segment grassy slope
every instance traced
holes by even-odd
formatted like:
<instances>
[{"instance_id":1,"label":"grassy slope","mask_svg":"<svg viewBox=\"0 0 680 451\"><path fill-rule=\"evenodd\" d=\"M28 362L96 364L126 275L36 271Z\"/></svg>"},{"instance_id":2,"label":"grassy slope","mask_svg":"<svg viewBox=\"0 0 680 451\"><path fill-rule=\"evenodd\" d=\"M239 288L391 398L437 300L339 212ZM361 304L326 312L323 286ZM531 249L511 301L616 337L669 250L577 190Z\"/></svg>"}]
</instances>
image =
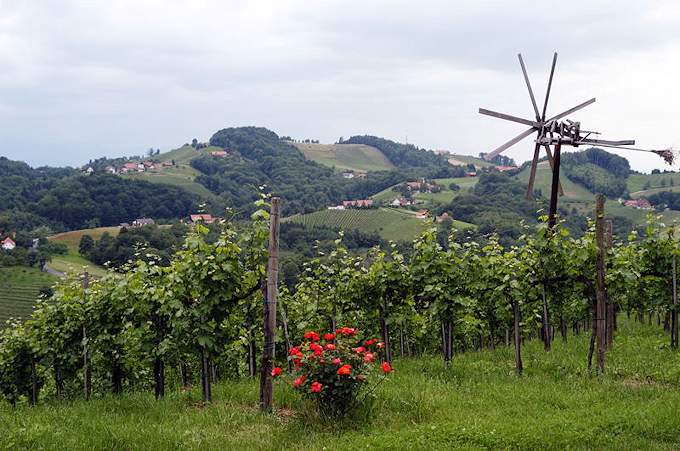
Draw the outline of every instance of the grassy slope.
<instances>
[{"instance_id":1,"label":"grassy slope","mask_svg":"<svg viewBox=\"0 0 680 451\"><path fill-rule=\"evenodd\" d=\"M358 144L317 144L295 143L293 144L303 152L306 158L330 167L334 167L339 170L367 171L390 170L395 169L395 167L384 154L374 147Z\"/></svg>"},{"instance_id":2,"label":"grassy slope","mask_svg":"<svg viewBox=\"0 0 680 451\"><path fill-rule=\"evenodd\" d=\"M202 185L193 181L199 173L189 165L190 160L199 155L213 151L223 149L211 146L203 149L197 150L189 146L184 146L170 151L153 157L153 159L163 162L175 161L176 166L159 168L141 173L130 173L122 176L127 178L134 179L143 180L155 183L167 184L180 187L199 196L204 199L214 198L214 194Z\"/></svg>"},{"instance_id":3,"label":"grassy slope","mask_svg":"<svg viewBox=\"0 0 680 451\"><path fill-rule=\"evenodd\" d=\"M494 164L487 161L483 159L477 157L466 155L461 155L451 154L449 157L451 164L458 165L462 163L467 164L474 164L476 168L492 166Z\"/></svg>"},{"instance_id":4,"label":"grassy slope","mask_svg":"<svg viewBox=\"0 0 680 451\"><path fill-rule=\"evenodd\" d=\"M560 198L560 204L570 210L574 208L581 213L594 218L594 209L595 195L581 185L573 182L565 176L561 176L561 181L565 196ZM645 223L648 212L624 206L620 204L614 199L609 199L605 206L606 213L610 215L624 217L629 219L637 224L641 224ZM544 196L549 197L552 177L552 172L546 160L538 164L535 182L535 188L541 190ZM516 176L522 183L527 183L529 176L529 168L526 168ZM662 215L666 221L671 219L671 212L664 212Z\"/></svg>"},{"instance_id":5,"label":"grassy slope","mask_svg":"<svg viewBox=\"0 0 680 451\"><path fill-rule=\"evenodd\" d=\"M3 327L6 320L10 317L25 317L29 315L42 287L51 285L58 279L35 268L23 267L5 267L0 269L0 327Z\"/></svg>"},{"instance_id":6,"label":"grassy slope","mask_svg":"<svg viewBox=\"0 0 680 451\"><path fill-rule=\"evenodd\" d=\"M407 210L388 208L373 209L323 210L303 215L298 215L285 219L291 221L301 223L308 227L321 226L338 227L345 230L356 229L366 232L378 232L383 239L399 241L411 241L423 228L425 221L415 218L415 213Z\"/></svg>"},{"instance_id":7,"label":"grassy slope","mask_svg":"<svg viewBox=\"0 0 680 451\"><path fill-rule=\"evenodd\" d=\"M464 190L473 186L477 183L478 178L474 177L462 177L456 178L433 179L437 184L441 185L443 189L438 193L416 193L415 198L432 202L441 203L441 204L448 203ZM393 187L398 185L393 185L371 196L372 199L389 203L396 198L401 196L398 192L393 191ZM452 182L457 184L462 189L456 192L451 191L448 187Z\"/></svg>"},{"instance_id":8,"label":"grassy slope","mask_svg":"<svg viewBox=\"0 0 680 451\"><path fill-rule=\"evenodd\" d=\"M155 402L151 391L61 404L46 403L34 408L0 404L0 434L6 447L24 449L288 449L297 450L346 449L641 449L677 449L680 445L680 369L680 354L660 345L668 340L659 328L623 322L614 347L607 357L607 371L603 377L589 376L584 367L588 336L570 337L567 345L557 339L550 354L544 352L539 341L528 342L524 348L525 376L519 379L512 372L512 348L502 346L494 350L457 355L451 368L446 370L438 357L396 361L393 376L376 391L377 399L368 419L342 423L318 420L310 412L310 407L281 382L275 388L276 415L268 415L257 412L258 381L241 379L218 384L213 393L215 401L207 407L200 403L200 386L183 393L174 388L163 401Z\"/></svg>"},{"instance_id":9,"label":"grassy slope","mask_svg":"<svg viewBox=\"0 0 680 451\"><path fill-rule=\"evenodd\" d=\"M680 173L670 173L666 174L633 174L629 176L627 183L628 190L631 194L643 190L646 184L649 183L649 188L657 188L662 187L662 182L665 182L665 186L670 186L671 182L677 187L680 186Z\"/></svg>"},{"instance_id":10,"label":"grassy slope","mask_svg":"<svg viewBox=\"0 0 680 451\"><path fill-rule=\"evenodd\" d=\"M80 256L78 250L80 241L83 235L90 235L94 240L99 240L104 233L108 233L113 236L117 236L119 232L119 227L99 227L101 228L85 229L61 233L48 237L52 241L62 243L68 247L68 255L55 255L49 265L56 270L62 272L70 272L75 271L80 272L86 269L90 273L96 276L104 274L104 268L100 267Z\"/></svg>"}]
</instances>

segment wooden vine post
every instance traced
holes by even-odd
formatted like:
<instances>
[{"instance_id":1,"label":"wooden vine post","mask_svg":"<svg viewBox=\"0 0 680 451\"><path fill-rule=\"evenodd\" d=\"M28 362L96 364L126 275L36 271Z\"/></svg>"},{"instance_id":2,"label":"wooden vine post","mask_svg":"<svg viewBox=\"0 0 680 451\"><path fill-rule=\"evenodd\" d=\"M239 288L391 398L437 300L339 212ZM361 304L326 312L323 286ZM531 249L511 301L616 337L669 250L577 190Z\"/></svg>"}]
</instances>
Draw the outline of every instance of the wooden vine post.
<instances>
[{"instance_id":1,"label":"wooden vine post","mask_svg":"<svg viewBox=\"0 0 680 451\"><path fill-rule=\"evenodd\" d=\"M609 295L605 290L606 300L606 345L608 350L612 348L613 343L615 326L615 305L609 297ZM607 250L611 249L613 245L613 224L611 220L606 220L604 224L605 228L604 232L605 234L605 245Z\"/></svg>"},{"instance_id":2,"label":"wooden vine post","mask_svg":"<svg viewBox=\"0 0 680 451\"><path fill-rule=\"evenodd\" d=\"M605 262L606 246L604 236L604 205L605 199L603 194L598 193L596 197L596 236L597 252L596 269L597 273L596 278L596 308L595 312L596 330L597 358L597 367L600 374L604 372L606 346L606 327L605 323L606 317L606 298L605 275Z\"/></svg>"},{"instance_id":3,"label":"wooden vine post","mask_svg":"<svg viewBox=\"0 0 680 451\"><path fill-rule=\"evenodd\" d=\"M89 359L89 352L87 332L85 324L83 323L82 329L83 363L83 380L84 396L86 400L89 400L91 396L91 371ZM83 273L82 280L83 295L86 296L86 292L89 287L89 274L87 271Z\"/></svg>"},{"instance_id":4,"label":"wooden vine post","mask_svg":"<svg viewBox=\"0 0 680 451\"><path fill-rule=\"evenodd\" d=\"M673 306L671 312L671 347L676 350L678 347L679 336L678 335L679 330L678 323L678 313L677 284L676 257L675 252L673 252L672 263L672 298Z\"/></svg>"},{"instance_id":5,"label":"wooden vine post","mask_svg":"<svg viewBox=\"0 0 680 451\"><path fill-rule=\"evenodd\" d=\"M262 354L260 384L260 409L267 412L272 411L273 397L273 383L271 374L275 351L276 317L276 312L278 289L278 264L279 244L280 198L275 197L271 199L270 232L269 241L269 255L267 273L267 286L263 309L264 343Z\"/></svg>"}]
</instances>

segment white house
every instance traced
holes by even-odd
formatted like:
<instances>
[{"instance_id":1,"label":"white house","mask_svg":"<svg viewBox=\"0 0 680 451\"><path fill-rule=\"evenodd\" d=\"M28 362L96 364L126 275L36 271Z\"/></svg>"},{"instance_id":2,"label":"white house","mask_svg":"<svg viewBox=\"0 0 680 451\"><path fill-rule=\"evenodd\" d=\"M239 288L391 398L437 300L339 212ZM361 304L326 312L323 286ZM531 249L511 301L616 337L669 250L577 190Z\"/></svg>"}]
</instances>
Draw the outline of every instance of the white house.
<instances>
[{"instance_id":1,"label":"white house","mask_svg":"<svg viewBox=\"0 0 680 451\"><path fill-rule=\"evenodd\" d=\"M16 243L10 237L6 237L1 243L1 245L2 249L7 250L11 250L15 249L16 245Z\"/></svg>"}]
</instances>

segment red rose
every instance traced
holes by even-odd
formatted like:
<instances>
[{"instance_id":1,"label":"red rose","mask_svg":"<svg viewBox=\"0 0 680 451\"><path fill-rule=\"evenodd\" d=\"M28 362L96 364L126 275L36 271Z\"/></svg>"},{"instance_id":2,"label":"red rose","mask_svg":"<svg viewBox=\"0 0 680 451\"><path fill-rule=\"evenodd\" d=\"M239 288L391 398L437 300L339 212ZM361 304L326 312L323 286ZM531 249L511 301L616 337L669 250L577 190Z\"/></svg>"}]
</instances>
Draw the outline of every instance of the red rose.
<instances>
[{"instance_id":1,"label":"red rose","mask_svg":"<svg viewBox=\"0 0 680 451\"><path fill-rule=\"evenodd\" d=\"M365 342L365 345L369 346L375 344L377 341L377 339L370 339Z\"/></svg>"},{"instance_id":2,"label":"red rose","mask_svg":"<svg viewBox=\"0 0 680 451\"><path fill-rule=\"evenodd\" d=\"M347 336L353 335L356 333L356 329L343 326L337 330L336 331L337 334L344 335L349 335Z\"/></svg>"},{"instance_id":3,"label":"red rose","mask_svg":"<svg viewBox=\"0 0 680 451\"><path fill-rule=\"evenodd\" d=\"M350 375L351 373L351 365L347 364L344 365L343 365L337 370L337 374L342 376L343 375Z\"/></svg>"},{"instance_id":4,"label":"red rose","mask_svg":"<svg viewBox=\"0 0 680 451\"><path fill-rule=\"evenodd\" d=\"M384 344L383 342L378 342L376 346L380 349L383 349L385 345Z\"/></svg>"},{"instance_id":5,"label":"red rose","mask_svg":"<svg viewBox=\"0 0 680 451\"><path fill-rule=\"evenodd\" d=\"M335 334L331 333L327 333L324 335L324 339L327 341L331 341L335 339Z\"/></svg>"},{"instance_id":6,"label":"red rose","mask_svg":"<svg viewBox=\"0 0 680 451\"><path fill-rule=\"evenodd\" d=\"M271 376L274 377L276 377L282 374L283 371L282 370L280 367L274 367L271 372Z\"/></svg>"},{"instance_id":7,"label":"red rose","mask_svg":"<svg viewBox=\"0 0 680 451\"><path fill-rule=\"evenodd\" d=\"M358 354L360 354L366 351L366 348L362 346L360 346L354 349L354 351Z\"/></svg>"},{"instance_id":8,"label":"red rose","mask_svg":"<svg viewBox=\"0 0 680 451\"><path fill-rule=\"evenodd\" d=\"M336 349L336 347L333 343L329 343L324 346L324 347L326 350L330 350L331 351Z\"/></svg>"},{"instance_id":9,"label":"red rose","mask_svg":"<svg viewBox=\"0 0 680 451\"><path fill-rule=\"evenodd\" d=\"M297 354L300 353L300 349L297 347L293 347L288 351L288 355L292 356Z\"/></svg>"},{"instance_id":10,"label":"red rose","mask_svg":"<svg viewBox=\"0 0 680 451\"><path fill-rule=\"evenodd\" d=\"M317 381L315 381L311 383L310 390L313 393L318 393L322 391L323 385Z\"/></svg>"},{"instance_id":11,"label":"red rose","mask_svg":"<svg viewBox=\"0 0 680 451\"><path fill-rule=\"evenodd\" d=\"M306 381L306 377L304 375L295 379L293 383L294 388L298 388Z\"/></svg>"},{"instance_id":12,"label":"red rose","mask_svg":"<svg viewBox=\"0 0 680 451\"><path fill-rule=\"evenodd\" d=\"M364 362L369 363L373 362L374 358L374 354L367 352L364 356Z\"/></svg>"},{"instance_id":13,"label":"red rose","mask_svg":"<svg viewBox=\"0 0 680 451\"><path fill-rule=\"evenodd\" d=\"M387 374L393 371L393 370L389 362L383 362L381 365L381 367L384 373Z\"/></svg>"},{"instance_id":14,"label":"red rose","mask_svg":"<svg viewBox=\"0 0 680 451\"><path fill-rule=\"evenodd\" d=\"M302 365L301 360L299 359L293 359L293 362L296 367L298 367Z\"/></svg>"},{"instance_id":15,"label":"red rose","mask_svg":"<svg viewBox=\"0 0 680 451\"><path fill-rule=\"evenodd\" d=\"M320 340L320 338L319 334L313 331L309 331L304 333L304 339L311 340L309 341L315 342Z\"/></svg>"},{"instance_id":16,"label":"red rose","mask_svg":"<svg viewBox=\"0 0 680 451\"><path fill-rule=\"evenodd\" d=\"M341 365L341 361L340 358L336 358L332 360L333 364L338 365L338 366Z\"/></svg>"}]
</instances>

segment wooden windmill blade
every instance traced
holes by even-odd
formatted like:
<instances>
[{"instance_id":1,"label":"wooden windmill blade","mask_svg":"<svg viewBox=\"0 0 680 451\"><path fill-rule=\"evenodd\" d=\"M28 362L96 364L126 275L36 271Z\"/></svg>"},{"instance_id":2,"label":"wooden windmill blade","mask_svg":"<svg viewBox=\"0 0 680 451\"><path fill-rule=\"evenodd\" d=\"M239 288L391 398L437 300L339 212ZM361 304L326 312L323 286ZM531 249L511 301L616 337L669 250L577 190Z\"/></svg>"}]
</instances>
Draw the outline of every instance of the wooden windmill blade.
<instances>
[{"instance_id":1,"label":"wooden windmill blade","mask_svg":"<svg viewBox=\"0 0 680 451\"><path fill-rule=\"evenodd\" d=\"M538 130L534 126L508 141L492 151L489 154L485 155L485 159L488 161L492 160L493 158L509 148L523 139L529 136Z\"/></svg>"}]
</instances>

